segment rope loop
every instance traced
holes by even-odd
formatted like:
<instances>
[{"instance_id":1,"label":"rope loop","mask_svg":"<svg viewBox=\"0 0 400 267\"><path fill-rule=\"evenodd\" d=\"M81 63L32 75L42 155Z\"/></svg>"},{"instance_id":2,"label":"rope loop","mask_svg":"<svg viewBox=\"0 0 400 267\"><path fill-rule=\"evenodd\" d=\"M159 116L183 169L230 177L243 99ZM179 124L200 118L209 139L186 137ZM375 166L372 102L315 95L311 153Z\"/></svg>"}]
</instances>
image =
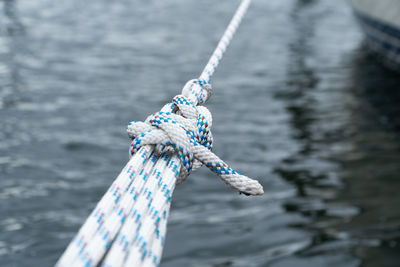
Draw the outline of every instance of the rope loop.
<instances>
[{"instance_id":1,"label":"rope loop","mask_svg":"<svg viewBox=\"0 0 400 267\"><path fill-rule=\"evenodd\" d=\"M201 145L210 150L212 149L212 139L211 128L212 118L211 114L207 108L203 106L196 106L186 96L178 95L173 98L173 102L166 106L171 110L166 112L160 111L148 116L145 122L136 121L130 122L127 128L128 134L132 139L130 150L131 156L144 145L156 145L156 150L158 154L169 152L177 152L182 163L182 167L180 173L179 182L183 181L190 173L194 169L196 169L202 165L194 156L192 147Z\"/></svg>"},{"instance_id":2,"label":"rope loop","mask_svg":"<svg viewBox=\"0 0 400 267\"><path fill-rule=\"evenodd\" d=\"M79 266L158 266L163 248L172 193L176 184L184 180L190 172L204 164L231 187L247 195L263 195L263 188L258 182L236 172L212 152L211 115L207 108L198 105L206 102L212 94L210 81L249 5L252 0L242 0L218 44L198 79L191 80L184 87L181 95L176 96L171 103L166 104L160 111L148 117L144 122L135 121L128 124L128 133L133 140L130 150L132 157L97 205L57 263L57 267ZM147 144L154 146L143 146Z\"/></svg>"},{"instance_id":3,"label":"rope loop","mask_svg":"<svg viewBox=\"0 0 400 267\"><path fill-rule=\"evenodd\" d=\"M201 101L211 93L211 86L198 80L190 80L183 89L183 93L190 96L178 95L173 98L172 102L166 105L162 110L151 115L144 122L136 121L129 123L127 131L132 140L130 151L131 156L144 145L156 145L156 153L165 153L176 152L182 164L181 170L177 182L178 183L182 182L194 170L198 168L203 164L216 174L230 186L238 191L247 195L259 195L263 193L262 187L257 181L240 174L229 166L212 152L212 148L213 140L211 131L212 119L211 114L207 108L203 106L196 106L190 98L191 94L196 96L195 100Z\"/></svg>"}]
</instances>

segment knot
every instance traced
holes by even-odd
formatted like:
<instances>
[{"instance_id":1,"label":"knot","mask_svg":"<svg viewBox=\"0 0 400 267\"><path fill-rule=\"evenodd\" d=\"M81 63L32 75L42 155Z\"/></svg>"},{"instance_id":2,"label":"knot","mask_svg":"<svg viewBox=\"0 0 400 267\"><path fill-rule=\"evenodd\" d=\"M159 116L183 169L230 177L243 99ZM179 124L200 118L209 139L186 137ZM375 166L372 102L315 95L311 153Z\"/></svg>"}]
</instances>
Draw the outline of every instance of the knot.
<instances>
[{"instance_id":1,"label":"knot","mask_svg":"<svg viewBox=\"0 0 400 267\"><path fill-rule=\"evenodd\" d=\"M201 145L210 150L212 149L212 140L211 128L212 118L211 114L207 108L203 106L196 106L186 97L182 95L178 95L173 98L172 102L161 110L170 110L157 112L149 116L144 122L136 121L129 123L127 131L129 135L133 140L131 144L130 155L133 155L142 145L157 145L155 150L159 153L172 152L177 152L182 164L178 182L182 181L189 175L192 170L201 166L201 163L195 159L192 147L196 145Z\"/></svg>"},{"instance_id":2,"label":"knot","mask_svg":"<svg viewBox=\"0 0 400 267\"><path fill-rule=\"evenodd\" d=\"M127 130L129 135L132 139L130 150L131 156L141 147L145 145L156 145L156 149L157 153L165 153L176 152L178 155L182 164L177 183L181 182L194 170L198 168L203 164L219 176L230 186L238 191L247 195L259 195L263 194L263 188L257 181L244 176L232 169L216 155L212 151L212 145L213 141L211 131L212 118L211 114L207 108L203 106L196 106L189 98L189 96L178 95L173 98L172 103L165 105L162 110L149 116L144 122L136 121L129 123ZM190 81L192 85L197 83Z\"/></svg>"}]
</instances>

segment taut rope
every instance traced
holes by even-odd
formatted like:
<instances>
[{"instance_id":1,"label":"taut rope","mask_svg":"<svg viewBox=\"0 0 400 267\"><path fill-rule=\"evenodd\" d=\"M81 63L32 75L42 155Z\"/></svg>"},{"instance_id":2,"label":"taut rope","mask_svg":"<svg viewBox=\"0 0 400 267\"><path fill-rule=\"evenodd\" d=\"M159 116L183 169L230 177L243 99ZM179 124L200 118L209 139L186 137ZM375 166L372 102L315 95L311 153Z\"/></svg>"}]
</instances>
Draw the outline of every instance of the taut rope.
<instances>
[{"instance_id":1,"label":"taut rope","mask_svg":"<svg viewBox=\"0 0 400 267\"><path fill-rule=\"evenodd\" d=\"M231 168L212 152L211 115L207 108L198 105L204 103L211 95L210 80L245 13L252 0L242 0L240 5L207 64L199 78L188 82L184 87L181 95L175 96L172 102L166 105L158 112L148 117L145 122L133 121L128 126L128 134L133 139L130 151L132 157L97 205L55 266L157 266L160 261L165 238L167 220L173 191L176 184L184 180L192 171L204 164L233 188L247 195L263 195L263 188L258 182L240 174Z\"/></svg>"}]
</instances>

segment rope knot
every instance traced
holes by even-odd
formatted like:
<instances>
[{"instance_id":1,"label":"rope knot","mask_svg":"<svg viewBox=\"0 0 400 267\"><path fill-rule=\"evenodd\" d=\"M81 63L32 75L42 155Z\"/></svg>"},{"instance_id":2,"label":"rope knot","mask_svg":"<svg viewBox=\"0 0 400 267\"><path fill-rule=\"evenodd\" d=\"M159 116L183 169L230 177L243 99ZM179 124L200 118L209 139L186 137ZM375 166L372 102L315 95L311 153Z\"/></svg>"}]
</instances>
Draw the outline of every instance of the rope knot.
<instances>
[{"instance_id":1,"label":"rope knot","mask_svg":"<svg viewBox=\"0 0 400 267\"><path fill-rule=\"evenodd\" d=\"M179 179L178 183L185 179L193 169L196 169L201 166L201 163L195 159L193 147L200 145L210 150L212 149L212 136L211 131L212 118L211 114L207 108L203 106L196 106L186 97L182 95L178 95L173 98L172 103L168 104L160 111L148 116L145 122L135 121L129 123L127 130L130 137L133 139L131 144L130 155L133 155L138 149L144 145L156 145L156 150L158 153L173 152L177 152L182 163Z\"/></svg>"},{"instance_id":2,"label":"rope knot","mask_svg":"<svg viewBox=\"0 0 400 267\"><path fill-rule=\"evenodd\" d=\"M178 95L173 98L172 102L164 106L161 110L149 116L144 122L136 121L129 123L127 131L132 140L130 151L131 156L144 145L156 145L156 153L167 153L176 152L178 155L182 164L177 183L181 182L194 170L198 168L203 164L223 179L228 185L242 193L249 195L259 195L263 194L263 188L258 182L243 175L232 169L216 155L212 151L213 140L211 131L212 119L211 114L207 108L203 106L196 106L190 99L194 99L200 103L204 102L211 93L211 88L198 80L192 80L187 83L183 90L183 95ZM210 89L204 93L204 88Z\"/></svg>"}]
</instances>

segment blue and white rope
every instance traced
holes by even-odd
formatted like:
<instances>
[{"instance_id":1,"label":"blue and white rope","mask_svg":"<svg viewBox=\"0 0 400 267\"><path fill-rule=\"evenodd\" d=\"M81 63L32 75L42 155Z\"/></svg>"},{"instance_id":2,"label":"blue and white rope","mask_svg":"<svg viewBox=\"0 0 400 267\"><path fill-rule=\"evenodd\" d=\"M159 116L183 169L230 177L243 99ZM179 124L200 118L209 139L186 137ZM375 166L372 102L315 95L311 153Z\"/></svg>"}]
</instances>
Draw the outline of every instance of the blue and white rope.
<instances>
[{"instance_id":1,"label":"blue and white rope","mask_svg":"<svg viewBox=\"0 0 400 267\"><path fill-rule=\"evenodd\" d=\"M212 152L212 135L210 129L212 121L211 114L204 106L196 106L203 103L211 96L211 78L245 13L252 0L242 0L240 5L210 59L199 78L188 82L184 87L181 95L176 96L171 103L164 106L161 111L149 116L145 122L133 122L128 125L128 133L133 140L130 150L132 157L94 209L55 266L158 266L160 260L165 239L166 229L172 194L176 184L184 180L190 172L204 164L223 179L231 187L247 195L259 195L263 193L262 187L258 182L240 174L232 169Z\"/></svg>"},{"instance_id":2,"label":"blue and white rope","mask_svg":"<svg viewBox=\"0 0 400 267\"><path fill-rule=\"evenodd\" d=\"M182 95L174 96L171 108L177 112L158 112L148 117L145 122L134 121L129 124L128 128L128 132L133 139L131 153L134 154L142 145L156 145L161 146L160 153L167 149L166 148L171 147L171 152L176 152L180 159L182 166L180 173L185 178L189 175L193 168L193 164L196 160L202 163L219 176L229 185L240 192L249 195L258 195L263 193L261 185L256 181L244 176L232 169L216 155L211 152L212 137L210 129L211 127L211 115L207 108L203 106L194 106L192 102L186 97ZM197 163L197 168L201 165Z\"/></svg>"}]
</instances>

